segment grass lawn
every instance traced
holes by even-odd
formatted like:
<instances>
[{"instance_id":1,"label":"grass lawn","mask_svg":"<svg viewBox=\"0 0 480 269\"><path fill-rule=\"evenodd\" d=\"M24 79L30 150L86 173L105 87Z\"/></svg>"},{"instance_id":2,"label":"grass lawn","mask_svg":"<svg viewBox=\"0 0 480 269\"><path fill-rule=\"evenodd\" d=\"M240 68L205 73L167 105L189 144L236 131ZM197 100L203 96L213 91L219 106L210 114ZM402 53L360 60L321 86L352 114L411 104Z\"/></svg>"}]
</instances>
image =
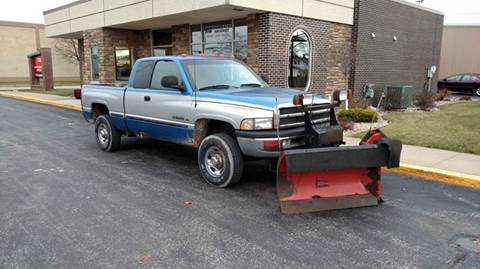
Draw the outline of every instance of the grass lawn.
<instances>
[{"instance_id":1,"label":"grass lawn","mask_svg":"<svg viewBox=\"0 0 480 269\"><path fill-rule=\"evenodd\" d=\"M73 96L73 89L54 89L50 90L46 90L48 91L42 90L26 90L26 92L40 93L45 94L49 94L61 96Z\"/></svg>"},{"instance_id":2,"label":"grass lawn","mask_svg":"<svg viewBox=\"0 0 480 269\"><path fill-rule=\"evenodd\" d=\"M431 112L411 112L413 113L397 112L389 113L385 118L391 123L382 129L388 136L400 139L404 144L415 145L432 148L443 149L460 152L480 154L480 102L465 102L442 106L439 111ZM363 133L358 133L355 137L363 137Z\"/></svg>"}]
</instances>

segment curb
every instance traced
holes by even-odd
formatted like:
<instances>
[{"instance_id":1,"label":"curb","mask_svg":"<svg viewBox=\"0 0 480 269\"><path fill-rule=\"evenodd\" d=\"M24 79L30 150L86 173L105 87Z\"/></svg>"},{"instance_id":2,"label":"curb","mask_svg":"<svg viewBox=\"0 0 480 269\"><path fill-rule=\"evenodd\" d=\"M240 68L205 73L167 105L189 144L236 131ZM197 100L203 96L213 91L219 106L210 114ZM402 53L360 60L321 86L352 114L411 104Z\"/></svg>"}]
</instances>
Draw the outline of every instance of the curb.
<instances>
[{"instance_id":1,"label":"curb","mask_svg":"<svg viewBox=\"0 0 480 269\"><path fill-rule=\"evenodd\" d=\"M80 105L69 104L61 103L62 102L48 100L40 99L32 97L22 96L14 94L2 92L0 92L0 96L20 100L27 101L35 103L47 105L61 108L76 111L81 112L82 110Z\"/></svg>"},{"instance_id":2,"label":"curb","mask_svg":"<svg viewBox=\"0 0 480 269\"><path fill-rule=\"evenodd\" d=\"M472 188L476 189L480 189L480 176L469 175L450 171L415 165L403 163L402 162L399 168L386 169L385 172L407 175L418 177L426 180L439 182L454 185ZM41 99L2 92L0 92L0 96L42 104L71 110L81 112L82 110L80 105L66 104L60 102Z\"/></svg>"},{"instance_id":3,"label":"curb","mask_svg":"<svg viewBox=\"0 0 480 269\"><path fill-rule=\"evenodd\" d=\"M388 173L393 173L413 176L422 178L426 180L439 182L451 185L455 185L460 186L477 189L480 189L480 177L478 176L471 175L455 172L433 168L409 164L401 163L399 168L386 169L385 171Z\"/></svg>"}]
</instances>

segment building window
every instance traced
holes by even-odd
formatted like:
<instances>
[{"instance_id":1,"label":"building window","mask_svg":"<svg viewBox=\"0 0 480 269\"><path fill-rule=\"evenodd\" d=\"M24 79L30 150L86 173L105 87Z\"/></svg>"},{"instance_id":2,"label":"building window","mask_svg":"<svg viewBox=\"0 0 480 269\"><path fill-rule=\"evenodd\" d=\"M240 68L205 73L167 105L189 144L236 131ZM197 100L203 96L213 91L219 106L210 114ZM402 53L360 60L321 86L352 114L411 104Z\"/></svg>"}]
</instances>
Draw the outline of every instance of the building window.
<instances>
[{"instance_id":1,"label":"building window","mask_svg":"<svg viewBox=\"0 0 480 269\"><path fill-rule=\"evenodd\" d=\"M99 79L99 58L98 47L92 47L91 50L91 66L92 80L94 81L98 81Z\"/></svg>"},{"instance_id":2,"label":"building window","mask_svg":"<svg viewBox=\"0 0 480 269\"><path fill-rule=\"evenodd\" d=\"M311 40L308 34L303 30L299 29L294 32L290 40L289 51L289 58L288 79L289 87L292 88L305 89L308 87L310 75L311 49Z\"/></svg>"},{"instance_id":3,"label":"building window","mask_svg":"<svg viewBox=\"0 0 480 269\"><path fill-rule=\"evenodd\" d=\"M172 35L171 31L167 30L161 30L157 31L152 31L152 36L153 44L152 42L153 54L155 56L163 56L172 55Z\"/></svg>"},{"instance_id":4,"label":"building window","mask_svg":"<svg viewBox=\"0 0 480 269\"><path fill-rule=\"evenodd\" d=\"M247 57L247 27L246 20L242 19L237 20L232 20L191 26L191 50L192 54L223 55L227 56L233 54L238 60L246 61Z\"/></svg>"},{"instance_id":5,"label":"building window","mask_svg":"<svg viewBox=\"0 0 480 269\"><path fill-rule=\"evenodd\" d=\"M115 47L115 62L116 76L116 80L123 81L128 80L131 72L132 63L131 56L131 52L130 48L126 47Z\"/></svg>"}]
</instances>

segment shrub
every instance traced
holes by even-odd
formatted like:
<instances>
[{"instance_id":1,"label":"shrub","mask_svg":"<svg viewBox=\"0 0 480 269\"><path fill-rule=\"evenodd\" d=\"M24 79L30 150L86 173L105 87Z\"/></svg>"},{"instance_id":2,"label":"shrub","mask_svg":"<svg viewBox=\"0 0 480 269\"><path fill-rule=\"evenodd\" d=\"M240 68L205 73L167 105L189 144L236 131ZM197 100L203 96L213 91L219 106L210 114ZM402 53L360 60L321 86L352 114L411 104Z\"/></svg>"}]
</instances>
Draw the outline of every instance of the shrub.
<instances>
[{"instance_id":1,"label":"shrub","mask_svg":"<svg viewBox=\"0 0 480 269\"><path fill-rule=\"evenodd\" d=\"M415 105L421 109L422 110L430 110L430 109L435 107L436 106L435 103L436 94L432 92L426 91L422 91L415 96Z\"/></svg>"},{"instance_id":2,"label":"shrub","mask_svg":"<svg viewBox=\"0 0 480 269\"><path fill-rule=\"evenodd\" d=\"M352 108L354 109L347 110L343 110L338 113L338 118L343 119L355 122L374 122L378 121L378 113L372 110L368 109L356 108Z\"/></svg>"},{"instance_id":3,"label":"shrub","mask_svg":"<svg viewBox=\"0 0 480 269\"><path fill-rule=\"evenodd\" d=\"M443 101L448 99L449 93L447 89L442 89L438 91L436 95L436 101Z\"/></svg>"}]
</instances>

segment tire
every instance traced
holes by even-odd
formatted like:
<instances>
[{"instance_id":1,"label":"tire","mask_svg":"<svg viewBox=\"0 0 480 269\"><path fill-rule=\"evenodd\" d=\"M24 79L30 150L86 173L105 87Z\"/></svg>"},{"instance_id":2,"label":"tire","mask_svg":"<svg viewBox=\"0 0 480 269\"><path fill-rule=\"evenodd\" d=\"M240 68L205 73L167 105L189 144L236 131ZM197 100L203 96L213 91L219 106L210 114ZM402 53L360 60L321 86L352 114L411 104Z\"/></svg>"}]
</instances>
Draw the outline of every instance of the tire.
<instances>
[{"instance_id":1,"label":"tire","mask_svg":"<svg viewBox=\"0 0 480 269\"><path fill-rule=\"evenodd\" d=\"M478 96L480 96L480 88L478 88L477 90L476 88L475 94Z\"/></svg>"},{"instance_id":2,"label":"tire","mask_svg":"<svg viewBox=\"0 0 480 269\"><path fill-rule=\"evenodd\" d=\"M111 119L109 115L101 115L96 118L95 124L95 131L97 144L102 151L111 152L116 151L120 147L121 141L121 132L111 123Z\"/></svg>"},{"instance_id":3,"label":"tire","mask_svg":"<svg viewBox=\"0 0 480 269\"><path fill-rule=\"evenodd\" d=\"M198 163L201 174L207 183L220 188L225 188L233 185L239 182L243 173L243 156L237 143L231 136L223 133L211 135L203 139L198 151Z\"/></svg>"}]
</instances>

